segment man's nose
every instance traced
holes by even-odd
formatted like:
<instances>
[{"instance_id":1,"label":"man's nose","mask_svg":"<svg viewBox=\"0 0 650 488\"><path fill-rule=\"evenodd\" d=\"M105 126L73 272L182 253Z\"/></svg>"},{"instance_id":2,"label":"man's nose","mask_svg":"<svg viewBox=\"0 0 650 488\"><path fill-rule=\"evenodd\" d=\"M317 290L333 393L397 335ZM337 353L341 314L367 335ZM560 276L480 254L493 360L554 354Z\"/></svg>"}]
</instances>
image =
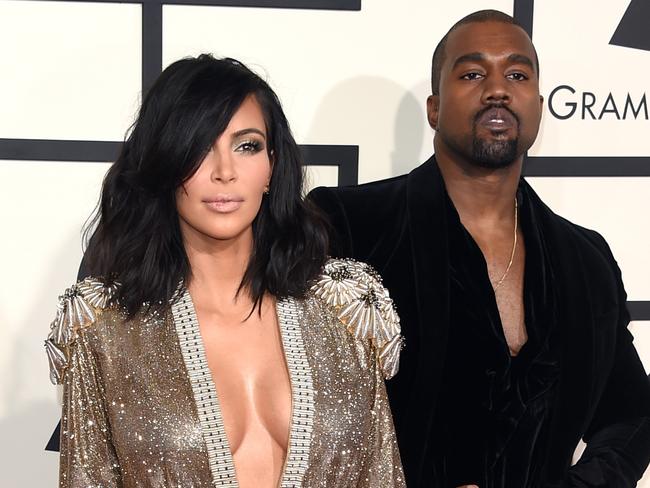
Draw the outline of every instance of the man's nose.
<instances>
[{"instance_id":1,"label":"man's nose","mask_svg":"<svg viewBox=\"0 0 650 488\"><path fill-rule=\"evenodd\" d=\"M511 100L511 96L510 87L508 83L508 80L501 76L494 76L488 78L485 83L482 98L483 103L487 104L502 103L509 103Z\"/></svg>"}]
</instances>

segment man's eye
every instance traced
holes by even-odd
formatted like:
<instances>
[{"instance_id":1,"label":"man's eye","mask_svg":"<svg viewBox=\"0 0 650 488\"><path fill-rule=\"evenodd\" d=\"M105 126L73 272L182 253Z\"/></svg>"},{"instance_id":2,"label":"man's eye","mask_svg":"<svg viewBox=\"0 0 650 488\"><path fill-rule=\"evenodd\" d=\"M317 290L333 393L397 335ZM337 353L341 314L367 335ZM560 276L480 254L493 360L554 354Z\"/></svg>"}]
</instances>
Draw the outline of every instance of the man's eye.
<instances>
[{"instance_id":1,"label":"man's eye","mask_svg":"<svg viewBox=\"0 0 650 488\"><path fill-rule=\"evenodd\" d=\"M252 140L244 141L237 145L235 151L239 152L250 153L255 153L259 152L262 148L262 143L258 141Z\"/></svg>"},{"instance_id":2,"label":"man's eye","mask_svg":"<svg viewBox=\"0 0 650 488\"><path fill-rule=\"evenodd\" d=\"M461 76L461 79L468 80L476 80L481 78L484 76L480 73L476 72L469 72L471 73L467 73Z\"/></svg>"},{"instance_id":3,"label":"man's eye","mask_svg":"<svg viewBox=\"0 0 650 488\"><path fill-rule=\"evenodd\" d=\"M523 73L512 73L508 75L507 74L507 78L517 81L523 81L528 79L528 76Z\"/></svg>"}]
</instances>

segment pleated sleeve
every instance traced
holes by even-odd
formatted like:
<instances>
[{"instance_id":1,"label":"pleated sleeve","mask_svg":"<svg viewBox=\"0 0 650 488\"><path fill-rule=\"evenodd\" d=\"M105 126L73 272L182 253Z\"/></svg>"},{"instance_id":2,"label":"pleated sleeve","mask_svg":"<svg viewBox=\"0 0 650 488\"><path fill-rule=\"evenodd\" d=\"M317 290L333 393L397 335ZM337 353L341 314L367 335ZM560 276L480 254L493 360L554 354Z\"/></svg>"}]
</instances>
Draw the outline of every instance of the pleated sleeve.
<instances>
[{"instance_id":1,"label":"pleated sleeve","mask_svg":"<svg viewBox=\"0 0 650 488\"><path fill-rule=\"evenodd\" d=\"M115 488L122 486L119 462L111 440L111 431L106 405L105 390L94 344L94 329L110 297L111 290L98 281L89 278L68 289L59 299L57 314L45 344L50 366L50 378L53 383L63 385L63 398L60 443L60 471L59 484L60 488L92 487Z\"/></svg>"}]
</instances>

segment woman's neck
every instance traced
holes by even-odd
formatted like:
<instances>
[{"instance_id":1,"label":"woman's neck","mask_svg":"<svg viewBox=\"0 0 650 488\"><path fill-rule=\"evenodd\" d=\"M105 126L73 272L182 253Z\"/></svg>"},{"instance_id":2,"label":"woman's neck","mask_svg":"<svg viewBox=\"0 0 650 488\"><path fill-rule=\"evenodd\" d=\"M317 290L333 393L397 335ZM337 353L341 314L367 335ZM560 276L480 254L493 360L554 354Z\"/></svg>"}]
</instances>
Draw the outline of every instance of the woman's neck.
<instances>
[{"instance_id":1,"label":"woman's neck","mask_svg":"<svg viewBox=\"0 0 650 488\"><path fill-rule=\"evenodd\" d=\"M203 307L222 309L221 310L244 305L250 308L251 302L249 297L245 290L240 290L240 286L251 256L253 247L252 229L233 239L227 240L219 240L206 236L184 235L184 245L191 271L188 287L195 302Z\"/></svg>"}]
</instances>

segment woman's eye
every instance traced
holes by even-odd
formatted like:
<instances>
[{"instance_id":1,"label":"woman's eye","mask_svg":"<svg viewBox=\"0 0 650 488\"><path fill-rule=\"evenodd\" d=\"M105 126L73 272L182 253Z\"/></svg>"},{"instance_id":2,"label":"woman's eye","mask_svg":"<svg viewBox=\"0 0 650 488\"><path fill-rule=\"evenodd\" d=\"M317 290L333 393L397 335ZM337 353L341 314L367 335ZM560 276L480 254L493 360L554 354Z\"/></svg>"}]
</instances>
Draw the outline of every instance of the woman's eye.
<instances>
[{"instance_id":1,"label":"woman's eye","mask_svg":"<svg viewBox=\"0 0 650 488\"><path fill-rule=\"evenodd\" d=\"M262 143L260 141L252 140L244 141L240 143L236 146L235 151L239 152L250 153L256 153L260 151L263 147Z\"/></svg>"}]
</instances>

